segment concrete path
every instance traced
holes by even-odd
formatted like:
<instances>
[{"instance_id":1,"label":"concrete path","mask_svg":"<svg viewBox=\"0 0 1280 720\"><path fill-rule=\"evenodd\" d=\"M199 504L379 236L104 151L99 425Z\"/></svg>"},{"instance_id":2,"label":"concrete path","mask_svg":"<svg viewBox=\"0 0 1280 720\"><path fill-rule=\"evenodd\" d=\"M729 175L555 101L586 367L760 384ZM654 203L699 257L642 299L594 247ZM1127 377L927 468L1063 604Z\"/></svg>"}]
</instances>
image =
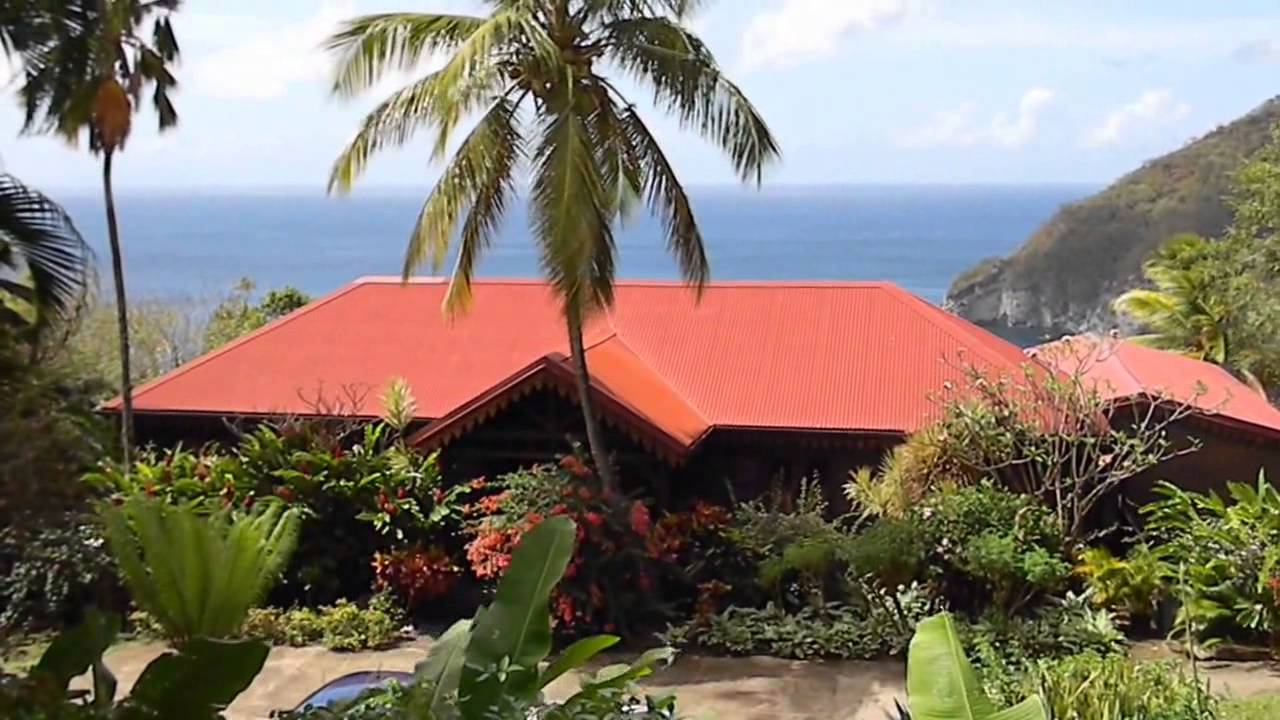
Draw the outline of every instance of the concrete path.
<instances>
[{"instance_id":1,"label":"concrete path","mask_svg":"<svg viewBox=\"0 0 1280 720\"><path fill-rule=\"evenodd\" d=\"M898 661L859 662L855 661L803 662L761 657L731 658L688 656L648 679L643 689L653 695L676 694L682 716L710 720L884 720L897 698L904 698L904 665ZM430 639L421 639L390 650L375 652L337 653L318 648L274 648L256 682L228 709L228 720L260 720L276 709L290 708L327 681L358 670L412 670L430 646ZM1280 666L1270 663L1206 663L1201 666L1216 691L1235 697L1280 693ZM146 665L165 648L153 643L128 643L113 648L106 657L109 666L119 679L121 696L126 693ZM553 698L564 698L576 689L579 677L569 675L550 686L548 695ZM611 662L626 660L628 655L618 655Z\"/></svg>"}]
</instances>

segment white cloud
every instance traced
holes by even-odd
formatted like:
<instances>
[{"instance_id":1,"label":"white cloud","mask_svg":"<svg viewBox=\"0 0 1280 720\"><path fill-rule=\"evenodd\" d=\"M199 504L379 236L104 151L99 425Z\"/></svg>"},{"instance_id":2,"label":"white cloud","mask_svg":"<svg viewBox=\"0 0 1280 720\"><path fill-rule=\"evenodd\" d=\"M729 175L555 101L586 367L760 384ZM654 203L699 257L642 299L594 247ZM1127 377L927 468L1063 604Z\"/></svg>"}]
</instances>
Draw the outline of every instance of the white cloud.
<instances>
[{"instance_id":1,"label":"white cloud","mask_svg":"<svg viewBox=\"0 0 1280 720\"><path fill-rule=\"evenodd\" d=\"M1084 14L1076 13L1068 17L1038 17L1033 13L1021 14L1017 11L1005 11L991 14L957 13L946 14L940 11L929 15L927 21L913 24L912 32L893 36L896 40L914 47L943 46L953 48L1067 49L1120 54L1124 58L1174 52L1221 57L1223 48L1236 46L1242 38L1280 34L1280 20L1273 16L1241 17L1208 17L1185 20L1150 18L1145 22L1122 23L1091 20Z\"/></svg>"},{"instance_id":2,"label":"white cloud","mask_svg":"<svg viewBox=\"0 0 1280 720\"><path fill-rule=\"evenodd\" d=\"M841 41L850 34L860 31L867 31L900 22L919 9L915 0L782 0L781 5L756 15L747 26L742 39L742 61L745 71L770 66L785 67L830 56L838 51Z\"/></svg>"},{"instance_id":3,"label":"white cloud","mask_svg":"<svg viewBox=\"0 0 1280 720\"><path fill-rule=\"evenodd\" d=\"M1234 58L1243 62L1260 63L1280 62L1280 41L1261 39L1240 44L1233 53Z\"/></svg>"},{"instance_id":4,"label":"white cloud","mask_svg":"<svg viewBox=\"0 0 1280 720\"><path fill-rule=\"evenodd\" d=\"M1186 117L1190 112L1190 105L1176 99L1169 89L1148 89L1136 99L1116 109L1107 115L1100 124L1086 132L1080 141L1083 147L1101 147L1115 145L1140 128L1168 124Z\"/></svg>"},{"instance_id":5,"label":"white cloud","mask_svg":"<svg viewBox=\"0 0 1280 720\"><path fill-rule=\"evenodd\" d=\"M194 92L224 99L268 99L285 94L294 84L318 81L326 77L330 61L321 48L321 44L337 27L339 22L356 14L353 5L349 2L327 2L313 15L297 23L281 27L262 26L246 33L242 23L224 23L227 27L236 29L236 34L224 36L227 41L208 54L202 56L193 69L191 86Z\"/></svg>"},{"instance_id":6,"label":"white cloud","mask_svg":"<svg viewBox=\"0 0 1280 720\"><path fill-rule=\"evenodd\" d=\"M899 135L895 140L901 146L915 148L986 145L1013 149L1024 146L1033 140L1038 132L1040 119L1044 111L1055 100L1056 92L1042 87L1032 87L1021 97L1016 114L998 113L986 123L976 122L976 107L971 103L937 113L928 123Z\"/></svg>"}]
</instances>

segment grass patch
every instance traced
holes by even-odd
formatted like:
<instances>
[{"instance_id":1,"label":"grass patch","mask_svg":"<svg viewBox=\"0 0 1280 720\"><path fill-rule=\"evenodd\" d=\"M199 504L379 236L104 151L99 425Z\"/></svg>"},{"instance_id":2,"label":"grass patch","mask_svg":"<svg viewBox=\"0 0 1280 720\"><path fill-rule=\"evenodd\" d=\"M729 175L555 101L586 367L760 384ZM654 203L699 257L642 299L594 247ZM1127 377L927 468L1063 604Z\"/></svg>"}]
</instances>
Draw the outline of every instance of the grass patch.
<instances>
[{"instance_id":1,"label":"grass patch","mask_svg":"<svg viewBox=\"0 0 1280 720\"><path fill-rule=\"evenodd\" d=\"M1222 704L1222 720L1272 720L1280 717L1280 695L1264 696L1230 701Z\"/></svg>"}]
</instances>

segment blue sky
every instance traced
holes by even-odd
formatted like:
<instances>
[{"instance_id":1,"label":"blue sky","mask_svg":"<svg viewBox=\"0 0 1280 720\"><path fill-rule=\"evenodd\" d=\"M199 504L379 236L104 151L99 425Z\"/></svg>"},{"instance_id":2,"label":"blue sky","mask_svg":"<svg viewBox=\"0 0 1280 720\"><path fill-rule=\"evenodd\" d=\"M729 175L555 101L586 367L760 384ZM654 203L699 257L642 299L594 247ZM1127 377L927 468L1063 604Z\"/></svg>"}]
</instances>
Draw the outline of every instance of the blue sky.
<instances>
[{"instance_id":1,"label":"blue sky","mask_svg":"<svg viewBox=\"0 0 1280 720\"><path fill-rule=\"evenodd\" d=\"M782 143L785 161L766 176L769 184L1105 182L1245 112L1280 90L1280 10L1274 0L1129 0L1125 2L936 0L719 0L693 22L696 28L763 111ZM158 137L146 115L117 168L119 188L216 188L301 187L322 190L329 165L374 98L347 104L327 97L327 59L316 46L342 17L391 9L467 11L476 5L467 0L189 0L175 22L184 50L177 101L183 122L177 130ZM85 153L48 138L18 138L20 116L13 102L0 103L0 155L7 169L49 190L96 187L98 169ZM688 184L733 183L733 175L715 151L669 122L655 122ZM377 160L361 188L427 188L437 173L422 145L411 145Z\"/></svg>"}]
</instances>

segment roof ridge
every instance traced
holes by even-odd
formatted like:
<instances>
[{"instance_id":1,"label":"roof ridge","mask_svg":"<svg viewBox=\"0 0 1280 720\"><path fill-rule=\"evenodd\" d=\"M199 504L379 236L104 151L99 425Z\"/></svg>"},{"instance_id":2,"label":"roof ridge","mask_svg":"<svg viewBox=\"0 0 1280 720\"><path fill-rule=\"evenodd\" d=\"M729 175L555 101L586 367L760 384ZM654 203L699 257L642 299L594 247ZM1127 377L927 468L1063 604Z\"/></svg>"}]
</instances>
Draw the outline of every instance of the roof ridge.
<instances>
[{"instance_id":1,"label":"roof ridge","mask_svg":"<svg viewBox=\"0 0 1280 720\"><path fill-rule=\"evenodd\" d=\"M978 352L989 362L998 365L1005 363L1005 358L993 355L990 348L964 326L959 326L964 332L958 332L955 323L942 324L936 316L936 313L948 313L945 309L930 304L908 291L890 283L886 288L897 300L938 330L952 337L968 340L965 344L966 348ZM999 343L1008 343L993 334L987 333ZM924 304L935 312L926 312L919 304ZM1025 353L1018 349L1018 354L1025 358ZM973 324L973 328L982 329ZM954 318L967 323L960 318Z\"/></svg>"},{"instance_id":2,"label":"roof ridge","mask_svg":"<svg viewBox=\"0 0 1280 720\"><path fill-rule=\"evenodd\" d=\"M1120 353L1120 348L1127 342L1121 338L1112 349L1111 354L1140 394L1148 389L1135 372L1129 367L1128 363ZM1103 352L1105 347L1103 338L1095 333L1084 333L1094 344L1094 352L1095 356ZM1102 357L1099 361L1106 360Z\"/></svg>"},{"instance_id":3,"label":"roof ridge","mask_svg":"<svg viewBox=\"0 0 1280 720\"><path fill-rule=\"evenodd\" d=\"M258 338L308 314L352 292L362 286L358 283L351 283L318 300L312 302L232 341L202 355L133 389L133 396L135 400L175 379L179 378L209 362ZM103 405L115 404L120 400L118 396Z\"/></svg>"},{"instance_id":4,"label":"roof ridge","mask_svg":"<svg viewBox=\"0 0 1280 720\"><path fill-rule=\"evenodd\" d=\"M686 395L676 389L669 381L666 376L661 373L648 362L622 335L615 332L614 337L635 359L655 376L661 383L684 403L705 425L712 426L711 421Z\"/></svg>"}]
</instances>

